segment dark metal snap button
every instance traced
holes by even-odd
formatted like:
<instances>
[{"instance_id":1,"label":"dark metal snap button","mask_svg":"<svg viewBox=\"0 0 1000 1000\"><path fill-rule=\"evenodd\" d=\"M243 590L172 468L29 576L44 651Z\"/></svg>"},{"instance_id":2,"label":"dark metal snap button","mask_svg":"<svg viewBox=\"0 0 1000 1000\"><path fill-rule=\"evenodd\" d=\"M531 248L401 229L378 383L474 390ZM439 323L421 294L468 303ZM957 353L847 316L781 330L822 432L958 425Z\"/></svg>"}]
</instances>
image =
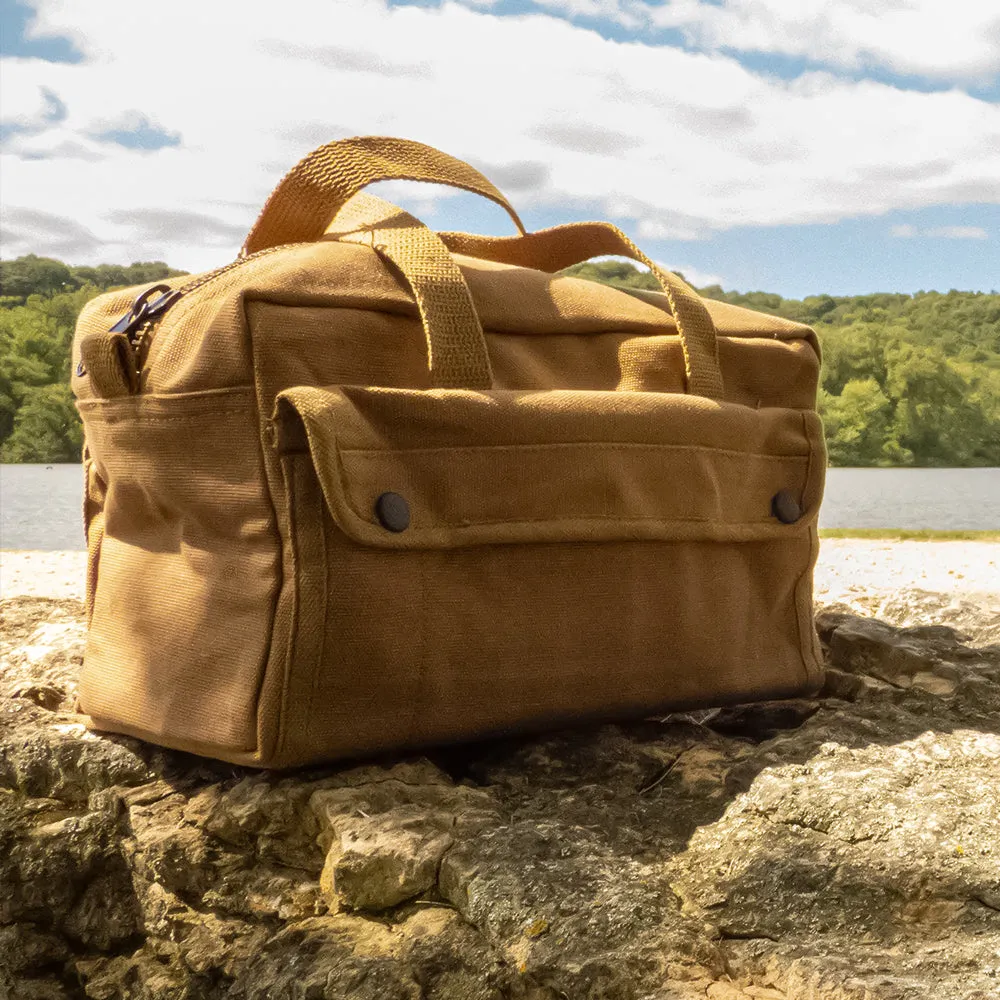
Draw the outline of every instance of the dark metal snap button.
<instances>
[{"instance_id":1,"label":"dark metal snap button","mask_svg":"<svg viewBox=\"0 0 1000 1000\"><path fill-rule=\"evenodd\" d=\"M386 492L378 497L375 504L375 514L380 524L387 530L398 533L406 530L410 523L410 510L409 505L405 498L395 492Z\"/></svg>"},{"instance_id":2,"label":"dark metal snap button","mask_svg":"<svg viewBox=\"0 0 1000 1000\"><path fill-rule=\"evenodd\" d=\"M792 491L787 489L782 489L772 499L771 509L773 516L783 523L788 524L794 523L802 517L802 510Z\"/></svg>"}]
</instances>

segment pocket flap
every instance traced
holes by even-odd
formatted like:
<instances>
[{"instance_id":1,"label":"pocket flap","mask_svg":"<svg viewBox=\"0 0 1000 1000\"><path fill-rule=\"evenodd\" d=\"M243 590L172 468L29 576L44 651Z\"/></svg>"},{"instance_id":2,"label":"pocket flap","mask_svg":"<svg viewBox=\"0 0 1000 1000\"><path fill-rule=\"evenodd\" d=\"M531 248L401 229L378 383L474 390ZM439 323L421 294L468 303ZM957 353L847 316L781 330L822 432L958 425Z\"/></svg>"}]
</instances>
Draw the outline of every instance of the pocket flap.
<instances>
[{"instance_id":1,"label":"pocket flap","mask_svg":"<svg viewBox=\"0 0 1000 1000\"><path fill-rule=\"evenodd\" d=\"M825 459L821 422L815 413L788 409L757 409L680 394L562 390L532 391L417 390L350 387L296 387L280 394L275 415L276 444L282 453L309 452L333 520L354 541L386 548L420 548L527 542L660 539L755 540L808 530L815 522L822 493ZM385 528L375 511L386 492L402 497L409 524L402 531ZM803 514L794 524L783 523L773 513L773 499L780 491L797 506Z\"/></svg>"}]
</instances>

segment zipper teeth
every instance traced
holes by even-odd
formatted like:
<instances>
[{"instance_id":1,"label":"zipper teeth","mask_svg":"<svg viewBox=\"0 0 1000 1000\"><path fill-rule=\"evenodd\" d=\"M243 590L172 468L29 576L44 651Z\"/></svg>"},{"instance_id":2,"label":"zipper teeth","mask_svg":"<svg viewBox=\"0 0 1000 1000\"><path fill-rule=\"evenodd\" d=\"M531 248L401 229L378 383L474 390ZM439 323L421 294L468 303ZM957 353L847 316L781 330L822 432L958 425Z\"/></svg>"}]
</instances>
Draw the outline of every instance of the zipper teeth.
<instances>
[{"instance_id":1,"label":"zipper teeth","mask_svg":"<svg viewBox=\"0 0 1000 1000\"><path fill-rule=\"evenodd\" d=\"M296 246L302 243L290 243L266 248L244 257L239 258L181 286L177 290L182 296L199 289L210 282L223 275L249 262L270 254Z\"/></svg>"},{"instance_id":2,"label":"zipper teeth","mask_svg":"<svg viewBox=\"0 0 1000 1000\"><path fill-rule=\"evenodd\" d=\"M199 289L220 277L256 259L296 246L302 245L302 243L292 243L266 248L235 260L203 275L175 289L178 301L188 294ZM140 351L143 346L148 350L152 348L152 336L170 310L169 306L162 313L144 324L138 331L133 346L136 352L137 368L137 375L141 375L145 366Z\"/></svg>"}]
</instances>

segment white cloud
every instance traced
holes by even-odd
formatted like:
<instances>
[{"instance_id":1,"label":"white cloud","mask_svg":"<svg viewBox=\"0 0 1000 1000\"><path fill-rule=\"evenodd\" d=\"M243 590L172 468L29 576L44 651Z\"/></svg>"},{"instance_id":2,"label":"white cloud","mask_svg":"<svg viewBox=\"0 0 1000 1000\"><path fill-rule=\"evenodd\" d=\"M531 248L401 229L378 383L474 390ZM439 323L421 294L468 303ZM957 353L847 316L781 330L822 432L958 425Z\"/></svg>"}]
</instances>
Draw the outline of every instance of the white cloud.
<instances>
[{"instance_id":1,"label":"white cloud","mask_svg":"<svg viewBox=\"0 0 1000 1000\"><path fill-rule=\"evenodd\" d=\"M683 26L702 44L712 48L729 46L737 50L787 54L854 69L881 66L902 74L917 74L941 79L985 82L1000 70L1000 10L989 0L795 0L729 0L721 6L692 0L676 0L660 8L659 23Z\"/></svg>"},{"instance_id":2,"label":"white cloud","mask_svg":"<svg viewBox=\"0 0 1000 1000\"><path fill-rule=\"evenodd\" d=\"M855 71L878 67L901 75L914 75L961 84L988 84L1000 71L1000 9L988 0L820 0L669 0L658 4L642 0L534 0L557 16L615 23L629 29L667 28L680 30L689 45L710 52L764 53L804 59L811 63ZM494 6L499 0L462 0L478 8Z\"/></svg>"},{"instance_id":3,"label":"white cloud","mask_svg":"<svg viewBox=\"0 0 1000 1000\"><path fill-rule=\"evenodd\" d=\"M653 218L643 216L641 207L630 207L626 202L621 205L622 210L620 214L614 211L617 206L613 202L608 205L609 213L637 217L636 233L639 240L675 240L692 241L701 238L704 234L704 227L695 219L685 220L679 215L674 218L659 217Z\"/></svg>"},{"instance_id":4,"label":"white cloud","mask_svg":"<svg viewBox=\"0 0 1000 1000\"><path fill-rule=\"evenodd\" d=\"M671 0L655 5L636 0L536 0L542 5L565 14L612 20L630 28L638 24L680 29L690 44L707 51L731 50L799 57L815 63L855 70L879 67L901 74L909 74L962 83L988 83L1000 70L1000 8L988 0L828 0Z\"/></svg>"},{"instance_id":5,"label":"white cloud","mask_svg":"<svg viewBox=\"0 0 1000 1000\"><path fill-rule=\"evenodd\" d=\"M964 226L958 225L938 227L920 230L916 226L908 224L893 225L890 229L891 236L899 238L913 238L920 236L935 238L956 239L971 239L984 240L988 238L988 233L984 228L976 226Z\"/></svg>"},{"instance_id":6,"label":"white cloud","mask_svg":"<svg viewBox=\"0 0 1000 1000\"><path fill-rule=\"evenodd\" d=\"M952 239L971 239L984 240L988 238L988 234L986 230L980 227L972 226L946 226L927 230L926 235L933 237Z\"/></svg>"},{"instance_id":7,"label":"white cloud","mask_svg":"<svg viewBox=\"0 0 1000 1000\"><path fill-rule=\"evenodd\" d=\"M696 288L702 288L712 285L724 286L726 282L720 275L702 270L694 266L681 264L660 264L675 273L680 273L689 284Z\"/></svg>"},{"instance_id":8,"label":"white cloud","mask_svg":"<svg viewBox=\"0 0 1000 1000\"><path fill-rule=\"evenodd\" d=\"M74 220L78 261L161 257L192 270L225 262L280 175L315 145L350 134L395 134L420 139L479 165L511 193L517 206L547 207L566 218L611 216L645 240L698 238L734 226L821 222L947 203L1000 202L1000 108L958 91L929 94L812 73L789 83L751 73L730 58L638 43L620 44L552 16L505 17L448 3L439 9L388 6L381 0L284 0L280 19L263 0L177 0L151 31L144 8L131 0L82 5L78 0L41 0L41 29L71 35L88 58L81 64L52 64L33 59L4 59L3 113L23 128L6 142L1 163L4 205L17 214L4 239L4 256L52 247L53 219ZM103 125L137 113L181 143L150 153L97 141ZM67 106L64 120L47 120L44 87Z\"/></svg>"}]
</instances>

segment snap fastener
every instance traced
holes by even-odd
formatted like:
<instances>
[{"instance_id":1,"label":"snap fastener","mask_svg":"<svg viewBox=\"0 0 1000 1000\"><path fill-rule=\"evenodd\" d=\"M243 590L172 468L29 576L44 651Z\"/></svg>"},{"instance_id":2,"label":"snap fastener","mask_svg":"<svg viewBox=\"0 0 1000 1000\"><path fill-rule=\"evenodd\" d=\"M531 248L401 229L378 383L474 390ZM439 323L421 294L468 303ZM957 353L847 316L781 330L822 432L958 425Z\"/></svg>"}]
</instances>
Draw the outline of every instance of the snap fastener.
<instances>
[{"instance_id":1,"label":"snap fastener","mask_svg":"<svg viewBox=\"0 0 1000 1000\"><path fill-rule=\"evenodd\" d=\"M398 533L406 530L410 523L410 510L409 505L405 498L395 492L385 492L378 497L375 504L375 514L380 524L387 530Z\"/></svg>"},{"instance_id":2,"label":"snap fastener","mask_svg":"<svg viewBox=\"0 0 1000 1000\"><path fill-rule=\"evenodd\" d=\"M802 515L802 510L792 491L787 489L782 489L772 499L771 509L773 516L783 523L788 524L795 523Z\"/></svg>"}]
</instances>

